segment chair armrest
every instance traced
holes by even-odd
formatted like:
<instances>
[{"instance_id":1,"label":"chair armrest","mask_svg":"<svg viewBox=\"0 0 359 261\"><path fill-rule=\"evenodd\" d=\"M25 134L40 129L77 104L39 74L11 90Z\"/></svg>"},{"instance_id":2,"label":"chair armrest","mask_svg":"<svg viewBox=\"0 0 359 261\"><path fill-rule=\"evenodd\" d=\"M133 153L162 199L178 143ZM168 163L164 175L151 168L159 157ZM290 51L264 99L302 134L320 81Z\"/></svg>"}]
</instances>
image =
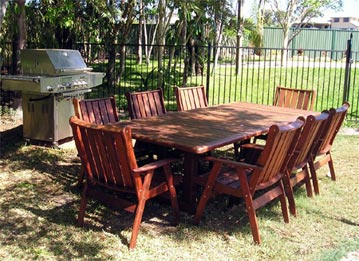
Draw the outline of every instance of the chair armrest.
<instances>
[{"instance_id":1,"label":"chair armrest","mask_svg":"<svg viewBox=\"0 0 359 261\"><path fill-rule=\"evenodd\" d=\"M244 144L240 146L241 150L243 147L243 149L247 149L262 150L263 152L264 146L264 145L257 144L253 143L246 143L248 144Z\"/></svg>"},{"instance_id":2,"label":"chair armrest","mask_svg":"<svg viewBox=\"0 0 359 261\"><path fill-rule=\"evenodd\" d=\"M132 170L133 173L141 173L148 172L148 171L163 167L177 161L179 161L179 159L169 158L167 159L160 160L153 162L149 163L137 168Z\"/></svg>"},{"instance_id":3,"label":"chair armrest","mask_svg":"<svg viewBox=\"0 0 359 261\"><path fill-rule=\"evenodd\" d=\"M222 158L218 158L210 156L208 156L203 159L213 162L216 162L233 167L238 167L246 169L250 169L255 170L255 169L260 170L263 168L260 166L250 164L242 162L239 162L227 159Z\"/></svg>"}]
</instances>

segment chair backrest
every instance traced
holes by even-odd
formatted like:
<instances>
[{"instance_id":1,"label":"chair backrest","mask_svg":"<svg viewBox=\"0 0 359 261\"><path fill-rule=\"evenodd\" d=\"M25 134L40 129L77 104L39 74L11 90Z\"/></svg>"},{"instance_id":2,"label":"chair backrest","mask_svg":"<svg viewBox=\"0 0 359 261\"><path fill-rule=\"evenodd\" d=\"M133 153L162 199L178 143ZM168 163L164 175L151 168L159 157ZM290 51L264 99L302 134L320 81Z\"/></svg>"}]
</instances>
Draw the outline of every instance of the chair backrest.
<instances>
[{"instance_id":1,"label":"chair backrest","mask_svg":"<svg viewBox=\"0 0 359 261\"><path fill-rule=\"evenodd\" d=\"M313 151L323 132L327 122L330 113L322 113L317 116L309 115L306 119L299 139L297 145L291 158L288 164L288 169L290 170L295 169L299 169L303 167L307 164L311 157Z\"/></svg>"},{"instance_id":2,"label":"chair backrest","mask_svg":"<svg viewBox=\"0 0 359 261\"><path fill-rule=\"evenodd\" d=\"M191 109L203 108L208 106L208 104L204 86L196 86L194 87L186 87L178 88L180 87L175 87L175 91L177 104L177 110L180 111L193 110Z\"/></svg>"},{"instance_id":3,"label":"chair backrest","mask_svg":"<svg viewBox=\"0 0 359 261\"><path fill-rule=\"evenodd\" d=\"M131 119L137 119L161 115L165 114L167 112L165 107L162 88L161 89L154 90L139 92L129 92L125 94L127 99L129 114Z\"/></svg>"},{"instance_id":4,"label":"chair backrest","mask_svg":"<svg viewBox=\"0 0 359 261\"><path fill-rule=\"evenodd\" d=\"M317 145L314 152L316 154L322 154L327 152L330 151L335 138L339 130L343 123L349 107L351 105L347 102L345 102L342 106L336 109L332 108L329 111L329 117L327 121L326 127L325 127L320 140Z\"/></svg>"},{"instance_id":5,"label":"chair backrest","mask_svg":"<svg viewBox=\"0 0 359 261\"><path fill-rule=\"evenodd\" d=\"M275 106L291 108L309 110L313 110L314 102L315 104L316 94L315 90L302 89L286 88L288 87L277 86L274 100L274 104Z\"/></svg>"},{"instance_id":6,"label":"chair backrest","mask_svg":"<svg viewBox=\"0 0 359 261\"><path fill-rule=\"evenodd\" d=\"M302 129L304 123L300 118L298 120L290 124L281 126L273 125L269 128L268 137L265 145L255 165L262 166L261 170L256 169L251 177L250 186L253 190L267 187L270 185L275 183L283 177L289 161L293 153Z\"/></svg>"},{"instance_id":7,"label":"chair backrest","mask_svg":"<svg viewBox=\"0 0 359 261\"><path fill-rule=\"evenodd\" d=\"M136 161L132 145L131 130L129 127L120 128L107 125L97 125L81 120L75 116L70 117L70 124L72 128L76 146L80 155L82 155L82 162L84 166L88 181L110 188L117 187L132 189L135 187L132 179L131 170L138 167Z\"/></svg>"},{"instance_id":8,"label":"chair backrest","mask_svg":"<svg viewBox=\"0 0 359 261\"><path fill-rule=\"evenodd\" d=\"M104 125L109 123L118 122L119 120L116 107L115 99L112 96L107 98L91 99L86 99L82 100L75 98L73 99L73 103L75 111L75 114L78 118L91 123L100 124Z\"/></svg>"}]
</instances>

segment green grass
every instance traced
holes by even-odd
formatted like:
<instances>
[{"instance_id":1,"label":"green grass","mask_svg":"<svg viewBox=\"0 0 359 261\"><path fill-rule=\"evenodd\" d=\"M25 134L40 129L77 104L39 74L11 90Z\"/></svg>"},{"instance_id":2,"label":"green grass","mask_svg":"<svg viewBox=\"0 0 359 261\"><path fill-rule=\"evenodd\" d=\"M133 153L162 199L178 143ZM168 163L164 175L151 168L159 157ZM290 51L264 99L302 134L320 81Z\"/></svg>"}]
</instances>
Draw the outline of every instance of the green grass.
<instances>
[{"instance_id":1,"label":"green grass","mask_svg":"<svg viewBox=\"0 0 359 261\"><path fill-rule=\"evenodd\" d=\"M284 224L278 202L263 207L257 213L260 232L263 242L260 246L253 244L247 218L241 205L231 207L227 206L228 198L221 196L210 202L198 228L192 225L192 216L181 212L179 227L173 227L168 224L172 217L170 207L151 200L146 207L137 243L137 248L131 251L127 248L134 216L123 211L112 210L94 202L90 202L85 219L85 226L81 228L75 225L79 207L80 191L75 187L80 166L76 150L71 148L56 149L24 145L20 138L12 142L0 160L1 171L0 176L0 259L13 260L55 260L84 259L115 260L287 260L339 260L348 253L359 249L359 220L358 216L359 202L359 166L356 159L359 154L359 136L345 136L339 135L334 143L333 154L337 176L337 182L331 181L326 175L327 169L323 168L319 172L321 195L307 199L304 188L299 188L295 194L297 205L298 216L290 218L290 224Z\"/></svg>"}]
</instances>

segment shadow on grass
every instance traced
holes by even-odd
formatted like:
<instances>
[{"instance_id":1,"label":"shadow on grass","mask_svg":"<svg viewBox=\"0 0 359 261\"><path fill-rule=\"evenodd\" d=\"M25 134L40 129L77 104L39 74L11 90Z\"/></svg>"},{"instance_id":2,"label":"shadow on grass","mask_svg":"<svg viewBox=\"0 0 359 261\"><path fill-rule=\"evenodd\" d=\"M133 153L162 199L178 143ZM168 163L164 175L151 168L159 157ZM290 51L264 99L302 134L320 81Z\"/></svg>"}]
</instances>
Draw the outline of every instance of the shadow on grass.
<instances>
[{"instance_id":1,"label":"shadow on grass","mask_svg":"<svg viewBox=\"0 0 359 261\"><path fill-rule=\"evenodd\" d=\"M33 246L41 245L45 238L52 242L46 243L46 248L52 248L54 255L63 254L58 249L67 248L70 252L69 257L85 255L95 256L104 247L102 242L94 240L90 242L79 242L71 235L67 235L70 231L74 231L82 238L86 238L86 234L97 234L110 233L119 237L123 245L127 246L129 238L123 231L131 231L134 215L121 210L113 210L101 205L91 199L87 208L84 227L79 230L76 226L76 222L80 201L81 190L77 187L77 176L80 170L80 161L75 150L70 152L58 149L35 146L24 146L21 134L18 141L12 140L2 158L1 165L3 172L0 185L2 195L1 208L2 237L7 245L19 248L24 252ZM149 201L146 207L141 228L156 233L169 233L174 228L170 224L173 216L171 208L155 201ZM79 250L84 252L76 254ZM71 247L66 246L71 242Z\"/></svg>"},{"instance_id":2,"label":"shadow on grass","mask_svg":"<svg viewBox=\"0 0 359 261\"><path fill-rule=\"evenodd\" d=\"M118 237L123 245L122 247L127 247L132 229L134 215L121 210L112 210L90 199L86 213L84 227L78 230L76 223L80 200L80 190L77 186L77 176L80 170L80 161L75 150L70 152L58 149L34 146L24 146L20 128L15 130L16 134L6 133L12 138L8 145L1 164L4 171L2 190L1 215L2 237L4 243L25 252L34 251L30 254L33 258L42 253L37 253L42 246L53 255L60 255L69 258L87 256L97 256L103 248L108 248L106 240L98 240L105 232ZM174 227L170 225L173 216L171 207L151 199L146 205L139 236L149 234L155 237L159 235L167 235L178 242L189 240L186 234L188 229L193 229L194 233L199 233L197 237L204 237L212 232L216 233L225 237L231 233L239 233L251 237L251 232L246 212L240 201L233 201L226 197L219 197L209 202L198 229L192 226L192 215L181 212L180 221L180 226ZM278 201L276 201L257 211L257 216L273 220L283 221ZM259 220L259 227L263 226Z\"/></svg>"}]
</instances>

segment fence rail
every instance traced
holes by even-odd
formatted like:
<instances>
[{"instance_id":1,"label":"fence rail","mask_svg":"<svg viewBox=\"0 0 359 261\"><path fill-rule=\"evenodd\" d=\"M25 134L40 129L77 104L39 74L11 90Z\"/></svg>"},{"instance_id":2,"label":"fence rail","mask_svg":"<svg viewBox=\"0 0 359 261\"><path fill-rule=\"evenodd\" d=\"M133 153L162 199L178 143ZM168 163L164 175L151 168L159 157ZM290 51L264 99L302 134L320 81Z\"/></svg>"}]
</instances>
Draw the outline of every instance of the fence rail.
<instances>
[{"instance_id":1,"label":"fence rail","mask_svg":"<svg viewBox=\"0 0 359 261\"><path fill-rule=\"evenodd\" d=\"M359 121L359 75L358 66L359 52L351 52L349 59L347 49L343 50L295 49L265 48L258 49L245 47L239 49L231 46L142 46L142 63L139 65L138 45L114 46L116 55L115 64L111 74L107 71L110 57L106 57L105 46L100 44L76 43L73 48L80 50L88 66L93 67L95 71L100 71L108 73L102 85L94 88L88 97L103 97L111 95L115 96L120 109L126 111L127 105L124 94L129 91L138 91L162 87L164 91L166 104L169 110L175 110L174 86L183 86L203 85L206 87L209 104L213 105L237 101L241 101L265 104L272 104L276 85L298 88L315 89L317 93L317 99L315 105L315 110L319 111L333 107L339 107L344 100L349 101L351 105L347 120L354 121ZM1 52L3 68L10 66L11 48L2 45ZM160 48L164 49L163 54L162 66L159 65L159 52ZM146 50L152 49L151 55L146 56ZM239 51L240 60L235 60Z\"/></svg>"}]
</instances>

